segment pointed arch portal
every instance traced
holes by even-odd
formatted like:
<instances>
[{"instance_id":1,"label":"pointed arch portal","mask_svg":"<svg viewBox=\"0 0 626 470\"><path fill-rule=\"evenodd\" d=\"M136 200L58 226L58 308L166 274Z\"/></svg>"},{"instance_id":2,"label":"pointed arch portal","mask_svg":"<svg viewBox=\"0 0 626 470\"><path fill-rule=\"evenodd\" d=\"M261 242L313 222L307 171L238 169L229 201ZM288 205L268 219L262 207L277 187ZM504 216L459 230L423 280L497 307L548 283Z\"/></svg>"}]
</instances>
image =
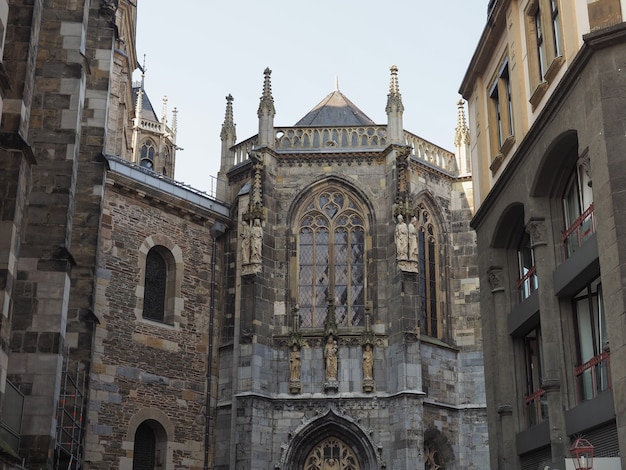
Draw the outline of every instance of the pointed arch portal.
<instances>
[{"instance_id":1,"label":"pointed arch portal","mask_svg":"<svg viewBox=\"0 0 626 470\"><path fill-rule=\"evenodd\" d=\"M366 433L362 430L358 424L343 416L339 416L330 409L326 414L305 425L302 429L296 432L283 456L281 470L376 470L380 468L379 457Z\"/></svg>"}]
</instances>

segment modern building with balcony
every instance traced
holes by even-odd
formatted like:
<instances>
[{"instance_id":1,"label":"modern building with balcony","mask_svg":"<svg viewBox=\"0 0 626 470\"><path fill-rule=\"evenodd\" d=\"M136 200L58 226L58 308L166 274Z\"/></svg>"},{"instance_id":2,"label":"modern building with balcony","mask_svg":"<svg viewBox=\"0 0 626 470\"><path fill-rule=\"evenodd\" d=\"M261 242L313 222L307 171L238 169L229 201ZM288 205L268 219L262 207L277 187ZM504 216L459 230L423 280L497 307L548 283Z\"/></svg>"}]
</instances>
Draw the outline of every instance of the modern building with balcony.
<instances>
[{"instance_id":1,"label":"modern building with balcony","mask_svg":"<svg viewBox=\"0 0 626 470\"><path fill-rule=\"evenodd\" d=\"M574 469L570 446L581 435L594 446L594 470L626 468L626 367L625 306L626 227L623 222L626 205L626 162L623 155L626 144L626 2L617 0L577 1L559 0L498 0L489 2L486 26L461 85L460 92L468 102L476 213L471 224L477 232L490 442L491 469Z\"/></svg>"}]
</instances>

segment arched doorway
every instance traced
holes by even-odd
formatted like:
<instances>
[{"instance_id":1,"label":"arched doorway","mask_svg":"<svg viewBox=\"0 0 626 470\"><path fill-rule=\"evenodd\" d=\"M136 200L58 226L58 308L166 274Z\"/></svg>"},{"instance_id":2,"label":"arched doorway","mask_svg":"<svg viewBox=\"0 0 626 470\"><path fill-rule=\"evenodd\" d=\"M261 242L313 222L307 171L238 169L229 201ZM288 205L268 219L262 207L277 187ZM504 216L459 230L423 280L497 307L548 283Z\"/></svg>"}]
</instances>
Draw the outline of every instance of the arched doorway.
<instances>
[{"instance_id":1,"label":"arched doorway","mask_svg":"<svg viewBox=\"0 0 626 470\"><path fill-rule=\"evenodd\" d=\"M313 448L305 459L304 470L361 470L357 458L352 449L341 440L335 437L325 439Z\"/></svg>"},{"instance_id":2,"label":"arched doorway","mask_svg":"<svg viewBox=\"0 0 626 470\"><path fill-rule=\"evenodd\" d=\"M293 437L281 458L280 469L287 470L379 470L382 463L376 449L367 433L356 422L346 415L338 416L332 407L329 410L310 422L302 425L295 432Z\"/></svg>"}]
</instances>

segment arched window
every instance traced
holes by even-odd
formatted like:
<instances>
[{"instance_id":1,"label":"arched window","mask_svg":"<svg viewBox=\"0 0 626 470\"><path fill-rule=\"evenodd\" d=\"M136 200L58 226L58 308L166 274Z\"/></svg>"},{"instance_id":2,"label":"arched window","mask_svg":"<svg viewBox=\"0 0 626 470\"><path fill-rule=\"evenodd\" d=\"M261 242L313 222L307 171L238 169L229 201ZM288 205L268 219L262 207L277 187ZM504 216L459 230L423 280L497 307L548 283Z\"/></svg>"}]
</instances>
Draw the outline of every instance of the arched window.
<instances>
[{"instance_id":1,"label":"arched window","mask_svg":"<svg viewBox=\"0 0 626 470\"><path fill-rule=\"evenodd\" d=\"M365 296L365 221L360 208L355 199L337 188L325 190L314 195L304 205L305 209L299 220L298 239L298 301L300 308L300 326L306 328L318 328L323 326L326 315L329 298L334 299L336 318L338 326L362 326L364 322Z\"/></svg>"},{"instance_id":2,"label":"arched window","mask_svg":"<svg viewBox=\"0 0 626 470\"><path fill-rule=\"evenodd\" d=\"M141 148L140 159L140 165L145 168L152 169L154 165L155 147L153 141L148 139L144 143Z\"/></svg>"},{"instance_id":3,"label":"arched window","mask_svg":"<svg viewBox=\"0 0 626 470\"><path fill-rule=\"evenodd\" d=\"M438 308L437 281L438 264L437 247L437 235L435 226L430 213L427 209L424 204L419 204L415 213L418 236L419 252L419 265L421 328L421 333L428 336L440 338L441 334L441 329Z\"/></svg>"},{"instance_id":4,"label":"arched window","mask_svg":"<svg viewBox=\"0 0 626 470\"><path fill-rule=\"evenodd\" d=\"M146 258L145 275L143 317L149 319L163 322L165 318L165 307L167 288L167 275L168 268L167 263L159 248L153 246L148 253Z\"/></svg>"}]
</instances>

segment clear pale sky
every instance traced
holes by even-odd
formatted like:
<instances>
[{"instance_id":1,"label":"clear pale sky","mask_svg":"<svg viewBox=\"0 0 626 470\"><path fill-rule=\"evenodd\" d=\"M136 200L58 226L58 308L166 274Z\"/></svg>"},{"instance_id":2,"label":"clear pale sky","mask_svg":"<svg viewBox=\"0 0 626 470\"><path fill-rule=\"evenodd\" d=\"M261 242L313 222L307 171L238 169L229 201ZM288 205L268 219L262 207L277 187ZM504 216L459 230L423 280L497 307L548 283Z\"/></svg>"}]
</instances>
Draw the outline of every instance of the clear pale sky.
<instances>
[{"instance_id":1,"label":"clear pale sky","mask_svg":"<svg viewBox=\"0 0 626 470\"><path fill-rule=\"evenodd\" d=\"M179 110L177 144L185 150L177 152L175 179L201 190L210 190L209 175L216 176L219 167L221 146L220 133L225 113L226 95L232 94L238 143L258 133L257 111L262 90L264 68L272 69L272 92L276 109L275 126L292 126L334 89L336 76L341 91L376 123L386 124L385 104L389 90L390 66L397 65L400 90L405 108L403 122L405 129L452 152L459 87L487 19L487 0L451 0L439 1L415 0L318 0L307 2L291 0L138 0L137 52L140 63L146 55L146 92L160 117L163 96L168 96L168 123L174 106Z\"/></svg>"}]
</instances>

